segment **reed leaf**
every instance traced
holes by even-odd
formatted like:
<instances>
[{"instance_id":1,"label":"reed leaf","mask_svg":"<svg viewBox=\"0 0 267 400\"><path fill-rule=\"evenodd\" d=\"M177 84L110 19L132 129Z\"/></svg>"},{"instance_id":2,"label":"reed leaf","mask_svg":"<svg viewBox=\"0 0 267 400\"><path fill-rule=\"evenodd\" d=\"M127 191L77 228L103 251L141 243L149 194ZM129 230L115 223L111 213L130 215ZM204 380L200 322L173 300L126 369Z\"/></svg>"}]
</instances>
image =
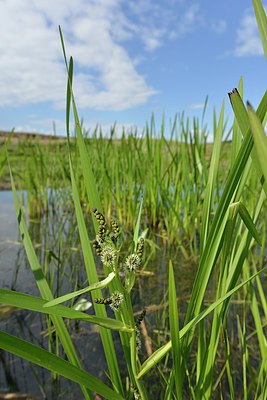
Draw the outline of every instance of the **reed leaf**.
<instances>
[{"instance_id":1,"label":"reed leaf","mask_svg":"<svg viewBox=\"0 0 267 400\"><path fill-rule=\"evenodd\" d=\"M72 187L75 209L81 243L88 280L91 286L98 282L98 276L95 264L90 241L89 240L80 202L72 165L71 159L69 156L69 161L71 176ZM100 333L102 342L106 358L110 374L113 383L122 395L123 391L122 385L114 344L112 338L111 332L101 328ZM98 307L95 303L95 312L97 316L106 318L107 314L105 308L100 305ZM96 289L91 295L93 300L97 297L101 297L102 295L100 289Z\"/></svg>"},{"instance_id":2,"label":"reed leaf","mask_svg":"<svg viewBox=\"0 0 267 400\"><path fill-rule=\"evenodd\" d=\"M255 14L257 21L259 31L263 47L264 53L267 60L267 18L261 1L259 0L252 0L253 5Z\"/></svg>"},{"instance_id":3,"label":"reed leaf","mask_svg":"<svg viewBox=\"0 0 267 400\"><path fill-rule=\"evenodd\" d=\"M17 307L20 309L24 309L46 314L58 317L81 320L96 324L102 327L109 329L128 332L132 332L133 329L125 325L120 321L115 320L107 317L100 317L92 315L87 314L62 305L55 305L52 307L45 307L46 301L38 297L28 295L14 291L4 289L0 289L0 303L11 306Z\"/></svg>"},{"instance_id":4,"label":"reed leaf","mask_svg":"<svg viewBox=\"0 0 267 400\"><path fill-rule=\"evenodd\" d=\"M169 310L170 330L172 346L173 366L173 371L176 389L176 395L178 400L182 400L182 379L181 362L182 364L181 348L179 330L179 319L177 302L176 297L176 290L174 277L173 268L171 261L170 260L169 267Z\"/></svg>"},{"instance_id":5,"label":"reed leaf","mask_svg":"<svg viewBox=\"0 0 267 400\"><path fill-rule=\"evenodd\" d=\"M244 204L240 201L235 203L234 203L229 206L229 219L233 219L234 215L238 213L249 231L254 238L261 247L262 242L260 236L254 223L247 209Z\"/></svg>"},{"instance_id":6,"label":"reed leaf","mask_svg":"<svg viewBox=\"0 0 267 400\"><path fill-rule=\"evenodd\" d=\"M51 353L50 352L28 342L6 333L0 331L0 348L4 350L38 365L67 378L103 396L107 399L114 400L123 400L123 397L94 377L77 366L74 365Z\"/></svg>"},{"instance_id":7,"label":"reed leaf","mask_svg":"<svg viewBox=\"0 0 267 400\"><path fill-rule=\"evenodd\" d=\"M78 296L91 291L98 289L102 289L108 286L115 276L115 272L111 272L106 278L87 287L71 293L65 295L57 298L44 304L43 308L44 307L51 307L64 302Z\"/></svg>"},{"instance_id":8,"label":"reed leaf","mask_svg":"<svg viewBox=\"0 0 267 400\"><path fill-rule=\"evenodd\" d=\"M265 134L264 129L259 119L249 103L248 104L248 111L249 121L253 135L256 151L261 169L261 171L264 177L265 182L265 186L263 183L263 187L265 190L266 196L267 194L267 185L266 187L267 179L267 139Z\"/></svg>"}]
</instances>

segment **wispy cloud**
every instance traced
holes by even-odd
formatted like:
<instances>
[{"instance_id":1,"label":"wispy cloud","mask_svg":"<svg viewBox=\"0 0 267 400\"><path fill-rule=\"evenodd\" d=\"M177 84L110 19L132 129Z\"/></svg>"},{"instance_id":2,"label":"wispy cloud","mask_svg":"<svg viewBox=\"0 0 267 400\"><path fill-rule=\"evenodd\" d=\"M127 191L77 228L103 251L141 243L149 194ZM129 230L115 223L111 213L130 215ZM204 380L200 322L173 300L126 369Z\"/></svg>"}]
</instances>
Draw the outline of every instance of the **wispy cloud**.
<instances>
[{"instance_id":1,"label":"wispy cloud","mask_svg":"<svg viewBox=\"0 0 267 400\"><path fill-rule=\"evenodd\" d=\"M55 130L57 132L55 133L61 132L65 132L65 123L64 119L54 118L39 118L36 116L29 116L28 119L28 123L24 124L20 124L13 127L15 132L22 132L35 133L37 132L43 134L53 134ZM74 126L74 123L72 123L71 126Z\"/></svg>"},{"instance_id":2,"label":"wispy cloud","mask_svg":"<svg viewBox=\"0 0 267 400\"><path fill-rule=\"evenodd\" d=\"M190 105L190 109L195 110L199 109L203 109L205 104L206 103L195 103Z\"/></svg>"},{"instance_id":3,"label":"wispy cloud","mask_svg":"<svg viewBox=\"0 0 267 400\"><path fill-rule=\"evenodd\" d=\"M227 23L224 19L221 19L213 21L211 25L213 30L217 33L220 34L221 34L226 31L227 27Z\"/></svg>"},{"instance_id":4,"label":"wispy cloud","mask_svg":"<svg viewBox=\"0 0 267 400\"><path fill-rule=\"evenodd\" d=\"M192 31L198 24L200 20L199 17L199 8L200 10L199 4L195 3L190 6L185 12L179 25L178 29L178 33L180 36Z\"/></svg>"},{"instance_id":5,"label":"wispy cloud","mask_svg":"<svg viewBox=\"0 0 267 400\"><path fill-rule=\"evenodd\" d=\"M198 3L194 3L189 5L186 2L186 8L182 11L184 12L178 12L176 15L174 28L172 30L171 29L169 34L170 38L180 38L189 33L199 28L199 27L203 22L202 17L200 11L200 6ZM181 17L177 18L177 16L178 15Z\"/></svg>"},{"instance_id":6,"label":"wispy cloud","mask_svg":"<svg viewBox=\"0 0 267 400\"><path fill-rule=\"evenodd\" d=\"M242 19L239 27L236 33L236 46L234 50L234 55L238 57L259 55L263 54L262 46L258 32L258 29L256 19L253 13L247 10L244 15Z\"/></svg>"},{"instance_id":7,"label":"wispy cloud","mask_svg":"<svg viewBox=\"0 0 267 400\"><path fill-rule=\"evenodd\" d=\"M131 26L136 35L138 33L145 46L146 50L153 51L159 47L161 47L167 39L173 39L181 37L190 32L198 28L201 21L200 10L199 4L195 2L179 0L129 0L127 4L131 12L135 16L136 24Z\"/></svg>"}]
</instances>

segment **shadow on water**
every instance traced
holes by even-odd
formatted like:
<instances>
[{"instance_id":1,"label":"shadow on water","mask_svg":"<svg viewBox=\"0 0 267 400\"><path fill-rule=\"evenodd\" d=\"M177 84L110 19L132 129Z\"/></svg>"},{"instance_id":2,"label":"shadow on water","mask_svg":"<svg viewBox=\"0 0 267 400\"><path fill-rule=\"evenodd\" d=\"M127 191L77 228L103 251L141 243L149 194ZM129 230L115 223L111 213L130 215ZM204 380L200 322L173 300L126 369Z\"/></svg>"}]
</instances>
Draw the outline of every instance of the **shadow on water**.
<instances>
[{"instance_id":1,"label":"shadow on water","mask_svg":"<svg viewBox=\"0 0 267 400\"><path fill-rule=\"evenodd\" d=\"M173 263L176 279L180 317L183 321L189 299L197 266L197 257L185 260L181 252L174 246L169 246L156 236L149 236L157 246L146 249L149 262L145 269L138 274L132 296L134 310L137 315L146 307L147 311L145 322L148 335L151 339L153 351L160 345L169 340L167 304L168 267L170 258ZM29 233L33 241L38 258L55 297L85 287L87 283L84 265L79 243L79 236L72 203L63 202L64 206L59 205L57 209L53 208L39 217L31 218L26 214ZM57 377L45 370L10 354L0 351L0 394L14 392L31 393L34 399L66 399L71 400L82 399L80 388L75 384L61 377ZM33 275L20 239L11 192L0 192L0 287L14 290L33 295L39 295ZM0 311L0 329L44 348L49 349L64 357L62 349L56 346L54 335L47 332L47 316L15 308L1 306ZM66 321L67 325L82 364L87 371L107 383L106 367L98 327L81 321ZM127 375L118 333L113 333L121 369ZM153 382L157 381L151 377L151 397L158 398L161 389L157 387L158 394L153 394ZM147 357L148 348L143 346L140 357L142 361ZM210 297L217 287L211 284ZM233 339L233 348L237 345ZM95 238L91 231L90 238ZM111 317L113 312L107 310ZM91 308L86 312L93 313ZM89 294L86 300L91 300Z\"/></svg>"}]
</instances>

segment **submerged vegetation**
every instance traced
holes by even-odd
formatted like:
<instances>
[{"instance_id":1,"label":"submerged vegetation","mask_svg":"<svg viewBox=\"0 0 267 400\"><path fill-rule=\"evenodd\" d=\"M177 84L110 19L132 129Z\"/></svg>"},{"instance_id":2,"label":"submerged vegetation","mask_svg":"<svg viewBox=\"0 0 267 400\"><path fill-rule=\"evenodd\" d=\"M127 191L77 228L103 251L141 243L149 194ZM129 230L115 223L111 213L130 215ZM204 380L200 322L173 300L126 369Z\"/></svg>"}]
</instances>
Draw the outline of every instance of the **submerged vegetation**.
<instances>
[{"instance_id":1,"label":"submerged vegetation","mask_svg":"<svg viewBox=\"0 0 267 400\"><path fill-rule=\"evenodd\" d=\"M79 119L72 90L73 60L67 60L61 30L60 32L68 76L67 105L67 143L54 145L52 155L49 147L24 143L17 145L24 161L23 171L13 164L12 145L9 144L9 155L1 154L1 174L8 158L15 208L22 240L41 297L23 294L14 290L0 289L0 303L47 315L48 345L44 348L0 330L0 348L80 384L84 399L94 399L96 393L106 399L216 399L267 399L267 344L266 330L267 312L266 289L266 247L267 143L264 131L267 115L267 92L265 92L256 111L242 100L243 81L229 95L235 119L231 130L232 142L224 142L226 128L223 103L218 119L214 114L214 144L207 144L207 132L203 123L195 119L192 127L184 116L174 120L168 139L164 122L158 136L153 118L140 137L135 133L114 138L114 130L107 139L99 131L89 138L84 135ZM45 266L41 265L31 239L16 188L28 189L29 197L27 203L29 214L37 217L50 211L69 207L75 214L76 221L86 274L86 281L81 289L74 286L69 293L58 293L49 279ZM168 271L168 289L153 345L146 346L147 358L142 350L148 304L140 308L137 316L134 312L133 292L138 274L145 270L152 237L152 231L197 265L195 277L186 308L183 313L178 300L174 264L171 260L165 267ZM99 329L106 365L107 382L85 371L68 329L67 319L95 324ZM267 58L266 16L260 1L253 0L254 8ZM73 298L90 292L95 315L73 308ZM75 119L75 139L70 138L69 123L71 108ZM119 351L125 359L125 368L121 369ZM87 227L91 224L94 234ZM133 234L128 234L133 226Z\"/></svg>"}]
</instances>

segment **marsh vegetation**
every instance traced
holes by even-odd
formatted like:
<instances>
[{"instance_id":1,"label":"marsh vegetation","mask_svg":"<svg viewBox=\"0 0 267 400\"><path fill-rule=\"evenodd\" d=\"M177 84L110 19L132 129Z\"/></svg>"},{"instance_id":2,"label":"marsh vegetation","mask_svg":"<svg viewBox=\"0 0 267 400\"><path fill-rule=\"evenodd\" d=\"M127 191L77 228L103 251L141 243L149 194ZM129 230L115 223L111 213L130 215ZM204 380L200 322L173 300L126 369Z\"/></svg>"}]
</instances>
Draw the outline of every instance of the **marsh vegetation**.
<instances>
[{"instance_id":1,"label":"marsh vegetation","mask_svg":"<svg viewBox=\"0 0 267 400\"><path fill-rule=\"evenodd\" d=\"M94 399L97 395L107 399L262 399L267 399L266 323L267 319L266 282L266 243L267 145L264 131L267 115L267 92L263 94L261 101L255 111L249 103L245 106L242 99L243 81L229 95L235 121L228 133L224 115L224 103L218 114L214 113L212 145L207 143L208 132L203 119L190 121L183 115L175 117L173 123L167 127L164 119L160 128L155 127L153 116L141 135L134 132L116 138L115 128L105 137L99 129L89 135L82 130L72 90L73 60L65 58L68 80L66 109L67 121L67 138L65 142L9 141L0 156L0 170L4 180L12 189L16 217L20 232L19 245L12 275L1 277L0 301L6 314L1 324L0 338L1 360L5 373L2 379L8 390L27 390L28 380L35 376L36 382L31 389L41 398L77 398ZM253 1L260 32L266 50L266 17L260 1ZM69 122L71 110L75 121L75 136L70 135ZM15 382L21 369L25 378ZM19 364L17 356L30 362ZM45 383L51 382L46 392ZM49 371L43 376L43 367Z\"/></svg>"}]
</instances>

